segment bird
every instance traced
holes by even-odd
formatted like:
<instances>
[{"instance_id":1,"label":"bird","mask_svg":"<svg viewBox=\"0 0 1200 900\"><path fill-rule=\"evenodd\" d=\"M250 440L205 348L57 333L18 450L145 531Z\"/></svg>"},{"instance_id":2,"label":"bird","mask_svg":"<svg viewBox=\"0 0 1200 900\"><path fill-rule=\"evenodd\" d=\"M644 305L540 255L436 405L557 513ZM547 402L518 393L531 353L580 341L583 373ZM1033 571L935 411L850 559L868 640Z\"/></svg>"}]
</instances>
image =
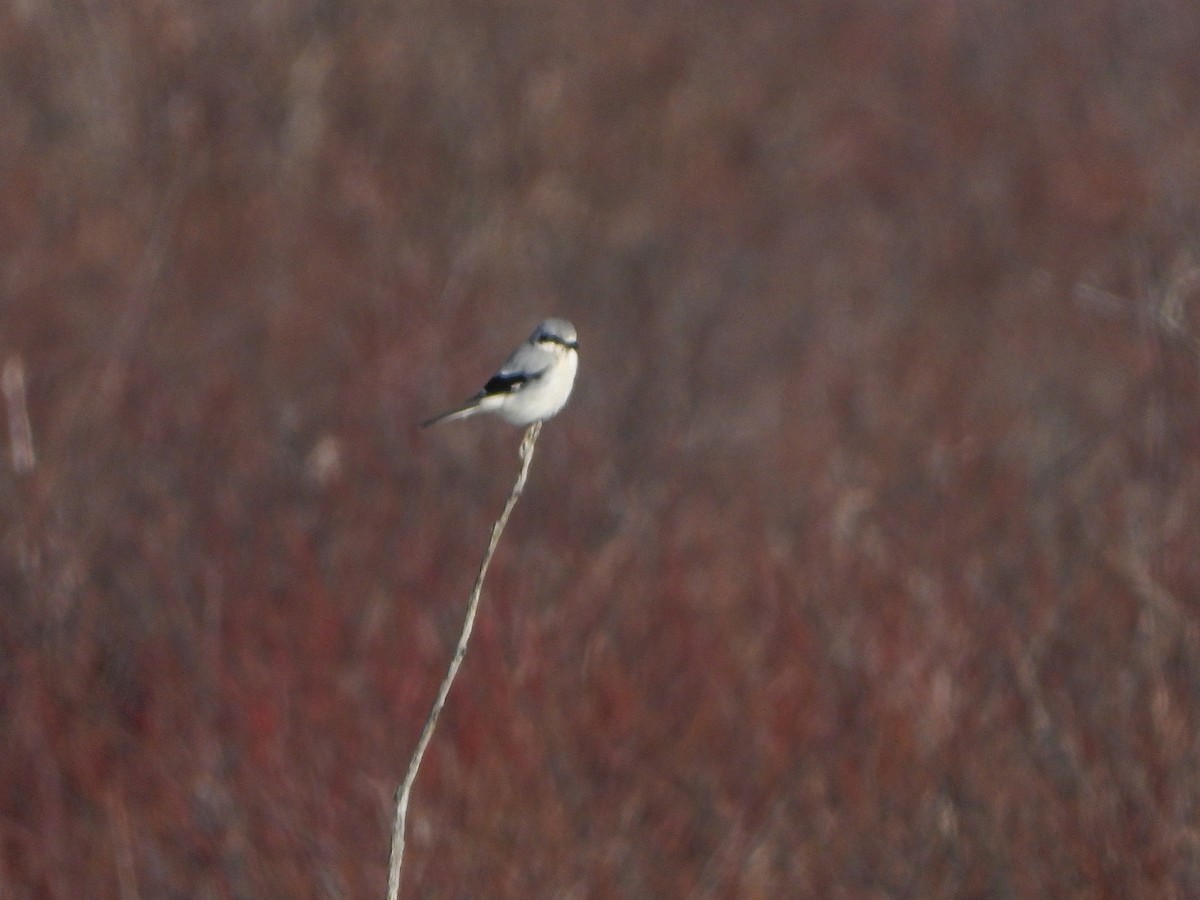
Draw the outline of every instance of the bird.
<instances>
[{"instance_id":1,"label":"bird","mask_svg":"<svg viewBox=\"0 0 1200 900\"><path fill-rule=\"evenodd\" d=\"M479 392L461 405L420 423L422 427L463 419L482 413L493 413L513 425L521 427L549 419L563 408L571 394L578 366L578 342L576 328L564 318L550 318L541 322L526 341L519 346Z\"/></svg>"}]
</instances>

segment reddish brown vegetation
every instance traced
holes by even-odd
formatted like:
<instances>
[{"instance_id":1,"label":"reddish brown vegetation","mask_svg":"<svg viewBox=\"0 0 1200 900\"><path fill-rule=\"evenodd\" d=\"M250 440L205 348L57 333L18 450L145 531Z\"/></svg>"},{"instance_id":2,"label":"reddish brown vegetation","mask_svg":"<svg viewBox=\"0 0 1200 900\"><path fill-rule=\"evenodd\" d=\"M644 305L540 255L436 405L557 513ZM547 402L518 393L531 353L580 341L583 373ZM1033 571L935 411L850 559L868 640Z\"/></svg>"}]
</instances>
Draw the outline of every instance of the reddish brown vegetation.
<instances>
[{"instance_id":1,"label":"reddish brown vegetation","mask_svg":"<svg viewBox=\"0 0 1200 900\"><path fill-rule=\"evenodd\" d=\"M529 489L499 550L472 647L414 792L405 886L408 897L999 897L1200 896L1200 539L1200 363L1196 354L1200 214L1200 14L1194 2L898 3L881 0L616 3L130 3L10 3L0 13L0 356L24 360L38 464L31 474L0 473L0 894L9 897L382 897L392 798L451 648L487 530L515 474L517 433L490 422L419 434L411 424L469 392L541 315L567 314L581 330L584 366L573 406L543 434Z\"/></svg>"}]
</instances>

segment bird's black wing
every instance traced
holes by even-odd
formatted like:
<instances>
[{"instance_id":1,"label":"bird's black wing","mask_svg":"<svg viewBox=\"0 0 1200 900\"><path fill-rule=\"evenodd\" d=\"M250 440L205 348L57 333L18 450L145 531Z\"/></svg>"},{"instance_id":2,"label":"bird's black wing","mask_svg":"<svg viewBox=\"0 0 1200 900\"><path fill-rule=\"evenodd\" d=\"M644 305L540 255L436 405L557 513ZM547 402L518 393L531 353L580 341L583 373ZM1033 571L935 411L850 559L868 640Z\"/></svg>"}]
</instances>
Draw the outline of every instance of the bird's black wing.
<instances>
[{"instance_id":1,"label":"bird's black wing","mask_svg":"<svg viewBox=\"0 0 1200 900\"><path fill-rule=\"evenodd\" d=\"M527 384L540 378L545 370L533 373L525 372L501 372L491 377L479 393L479 397L503 394L509 394L520 390Z\"/></svg>"}]
</instances>

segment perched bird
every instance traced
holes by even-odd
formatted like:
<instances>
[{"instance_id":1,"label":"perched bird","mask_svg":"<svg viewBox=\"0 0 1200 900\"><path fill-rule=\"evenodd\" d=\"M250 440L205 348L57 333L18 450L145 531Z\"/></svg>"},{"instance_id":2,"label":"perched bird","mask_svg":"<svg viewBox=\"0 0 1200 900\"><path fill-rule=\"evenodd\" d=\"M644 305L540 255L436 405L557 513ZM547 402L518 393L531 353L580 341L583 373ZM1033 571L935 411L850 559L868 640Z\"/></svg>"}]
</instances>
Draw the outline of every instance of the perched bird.
<instances>
[{"instance_id":1,"label":"perched bird","mask_svg":"<svg viewBox=\"0 0 1200 900\"><path fill-rule=\"evenodd\" d=\"M425 427L441 422L452 421L487 412L496 414L511 424L522 427L550 418L562 409L571 393L578 365L578 344L576 330L570 322L560 318L551 318L540 323L526 342L520 345L477 394L460 406L421 423Z\"/></svg>"}]
</instances>

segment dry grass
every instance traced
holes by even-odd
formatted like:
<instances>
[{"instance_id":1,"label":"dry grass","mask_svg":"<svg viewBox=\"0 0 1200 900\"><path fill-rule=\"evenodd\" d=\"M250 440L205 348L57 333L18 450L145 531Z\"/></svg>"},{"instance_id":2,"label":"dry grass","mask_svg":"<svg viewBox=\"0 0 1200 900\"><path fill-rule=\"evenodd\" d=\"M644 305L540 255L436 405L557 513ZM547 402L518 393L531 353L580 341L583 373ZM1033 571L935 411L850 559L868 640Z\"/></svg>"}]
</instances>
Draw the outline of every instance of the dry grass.
<instances>
[{"instance_id":1,"label":"dry grass","mask_svg":"<svg viewBox=\"0 0 1200 900\"><path fill-rule=\"evenodd\" d=\"M381 897L385 883L392 794L441 675L491 516L503 500L516 433L466 425L431 445L411 424L478 382L534 321L559 313L579 325L584 352L576 397L541 442L538 470L496 560L470 654L424 768L410 825L404 894L425 897L1180 897L1200 895L1200 547L1194 519L1200 504L1200 250L1200 13L1193 3L1090 0L1076 4L843 2L422 4L28 3L0 9L0 360L20 360L34 467L15 472L9 445L0 456L0 888L4 897Z\"/></svg>"}]
</instances>

